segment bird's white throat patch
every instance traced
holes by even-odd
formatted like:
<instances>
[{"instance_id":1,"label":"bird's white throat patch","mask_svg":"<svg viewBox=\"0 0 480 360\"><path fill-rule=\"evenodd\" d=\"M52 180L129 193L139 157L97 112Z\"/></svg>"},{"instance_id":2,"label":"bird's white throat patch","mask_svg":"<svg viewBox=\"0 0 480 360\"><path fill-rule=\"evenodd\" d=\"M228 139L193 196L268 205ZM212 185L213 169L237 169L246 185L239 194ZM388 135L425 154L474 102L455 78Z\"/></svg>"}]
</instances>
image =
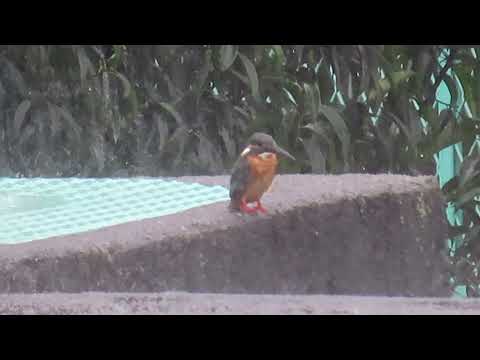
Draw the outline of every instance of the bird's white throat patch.
<instances>
[{"instance_id":1,"label":"bird's white throat patch","mask_svg":"<svg viewBox=\"0 0 480 360\"><path fill-rule=\"evenodd\" d=\"M264 152L258 155L258 156L264 160L268 159L274 155L273 153L269 152Z\"/></svg>"}]
</instances>

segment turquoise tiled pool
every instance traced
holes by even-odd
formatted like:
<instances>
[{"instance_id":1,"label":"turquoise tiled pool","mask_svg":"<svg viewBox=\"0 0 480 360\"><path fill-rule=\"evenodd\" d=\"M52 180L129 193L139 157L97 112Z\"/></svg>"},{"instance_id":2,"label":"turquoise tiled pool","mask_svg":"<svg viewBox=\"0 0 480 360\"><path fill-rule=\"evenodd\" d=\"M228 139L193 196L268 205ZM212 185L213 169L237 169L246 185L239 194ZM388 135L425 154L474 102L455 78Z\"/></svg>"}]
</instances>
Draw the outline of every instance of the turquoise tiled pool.
<instances>
[{"instance_id":1,"label":"turquoise tiled pool","mask_svg":"<svg viewBox=\"0 0 480 360\"><path fill-rule=\"evenodd\" d=\"M209 186L152 178L99 179L77 178L20 178L0 178L0 244L13 244L48 238L54 236L72 234L96 229L117 224L172 214L200 206L228 200L228 189L220 186Z\"/></svg>"}]
</instances>

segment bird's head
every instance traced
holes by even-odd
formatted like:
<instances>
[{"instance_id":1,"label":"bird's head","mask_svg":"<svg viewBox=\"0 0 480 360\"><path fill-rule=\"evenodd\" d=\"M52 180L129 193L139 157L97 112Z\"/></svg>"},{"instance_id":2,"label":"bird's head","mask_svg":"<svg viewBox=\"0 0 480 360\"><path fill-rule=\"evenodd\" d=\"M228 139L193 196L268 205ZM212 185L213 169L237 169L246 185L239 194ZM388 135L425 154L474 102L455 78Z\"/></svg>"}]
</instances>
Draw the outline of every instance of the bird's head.
<instances>
[{"instance_id":1,"label":"bird's head","mask_svg":"<svg viewBox=\"0 0 480 360\"><path fill-rule=\"evenodd\" d=\"M277 144L273 138L269 135L264 133L254 133L249 139L247 145L241 154L242 157L248 155L258 155L271 153L278 154L282 155L291 159L296 160L293 156L285 150L279 146Z\"/></svg>"}]
</instances>

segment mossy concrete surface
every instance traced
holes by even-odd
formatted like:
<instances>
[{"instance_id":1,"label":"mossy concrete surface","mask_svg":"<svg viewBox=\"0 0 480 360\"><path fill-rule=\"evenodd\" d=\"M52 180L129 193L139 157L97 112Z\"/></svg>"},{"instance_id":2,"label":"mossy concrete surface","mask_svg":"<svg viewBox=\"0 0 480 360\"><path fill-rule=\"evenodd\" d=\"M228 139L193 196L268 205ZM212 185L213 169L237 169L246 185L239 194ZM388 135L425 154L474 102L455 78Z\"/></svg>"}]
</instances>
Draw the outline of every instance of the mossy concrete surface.
<instances>
[{"instance_id":1,"label":"mossy concrete surface","mask_svg":"<svg viewBox=\"0 0 480 360\"><path fill-rule=\"evenodd\" d=\"M137 315L141 314L166 315L265 315L271 314L286 315L391 315L467 315L480 314L480 300L476 299L462 300L454 299L422 298L354 296L302 295L196 294L176 292L161 293L94 293L68 294L60 293L19 295L0 295L0 315L10 314L15 315L34 315L38 314L53 315Z\"/></svg>"},{"instance_id":2,"label":"mossy concrete surface","mask_svg":"<svg viewBox=\"0 0 480 360\"><path fill-rule=\"evenodd\" d=\"M20 244L0 246L0 293L75 292L144 292L185 291L193 293L374 295L430 297L449 296L451 292L447 279L447 265L444 253L447 230L441 193L434 178L391 175L351 175L331 176L309 175L278 175L271 192L264 197L264 205L270 212L266 215L252 216L229 212L226 201L167 216L108 227L100 230ZM184 177L176 180L228 186L228 176Z\"/></svg>"}]
</instances>

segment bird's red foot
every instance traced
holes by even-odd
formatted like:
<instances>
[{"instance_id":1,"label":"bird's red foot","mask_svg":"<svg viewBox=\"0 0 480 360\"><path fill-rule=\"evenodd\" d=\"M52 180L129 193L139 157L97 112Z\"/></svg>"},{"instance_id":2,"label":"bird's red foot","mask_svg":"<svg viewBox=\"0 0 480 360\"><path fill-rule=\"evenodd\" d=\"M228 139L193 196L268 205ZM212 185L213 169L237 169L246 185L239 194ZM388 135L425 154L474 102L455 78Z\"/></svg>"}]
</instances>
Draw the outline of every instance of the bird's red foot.
<instances>
[{"instance_id":1,"label":"bird's red foot","mask_svg":"<svg viewBox=\"0 0 480 360\"><path fill-rule=\"evenodd\" d=\"M258 210L256 208L252 208L248 206L246 202L243 199L240 204L240 210L245 213L250 214L254 213Z\"/></svg>"},{"instance_id":2,"label":"bird's red foot","mask_svg":"<svg viewBox=\"0 0 480 360\"><path fill-rule=\"evenodd\" d=\"M255 208L253 208L257 211L259 211L265 214L266 212L267 214L267 211L262 205L260 202L261 201L256 201L256 205L257 204Z\"/></svg>"}]
</instances>

